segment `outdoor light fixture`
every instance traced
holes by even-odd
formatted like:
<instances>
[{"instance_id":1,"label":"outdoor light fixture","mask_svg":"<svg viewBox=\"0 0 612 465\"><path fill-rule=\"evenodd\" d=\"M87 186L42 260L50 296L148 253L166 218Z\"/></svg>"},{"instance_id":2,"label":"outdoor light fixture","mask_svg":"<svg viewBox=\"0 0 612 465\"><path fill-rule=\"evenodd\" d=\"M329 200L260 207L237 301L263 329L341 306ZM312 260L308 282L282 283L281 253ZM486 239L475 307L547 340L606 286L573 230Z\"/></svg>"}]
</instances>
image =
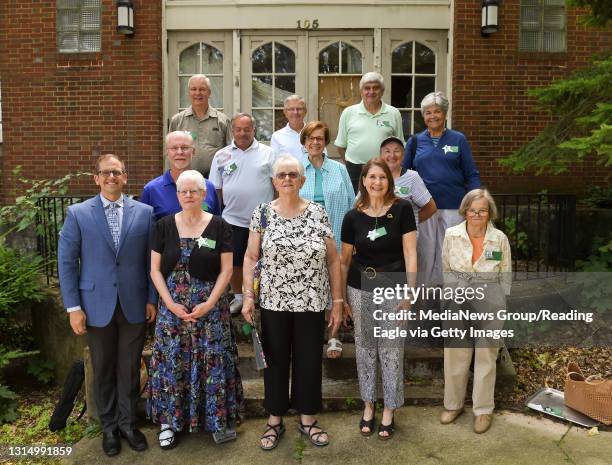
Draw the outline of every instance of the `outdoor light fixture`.
<instances>
[{"instance_id":1,"label":"outdoor light fixture","mask_svg":"<svg viewBox=\"0 0 612 465\"><path fill-rule=\"evenodd\" d=\"M128 35L132 35L134 32L133 5L132 0L117 0L117 31L122 34Z\"/></svg>"},{"instance_id":2,"label":"outdoor light fixture","mask_svg":"<svg viewBox=\"0 0 612 465\"><path fill-rule=\"evenodd\" d=\"M498 31L499 27L498 16L499 4L500 4L499 0L483 0L482 5L481 35L487 36Z\"/></svg>"}]
</instances>

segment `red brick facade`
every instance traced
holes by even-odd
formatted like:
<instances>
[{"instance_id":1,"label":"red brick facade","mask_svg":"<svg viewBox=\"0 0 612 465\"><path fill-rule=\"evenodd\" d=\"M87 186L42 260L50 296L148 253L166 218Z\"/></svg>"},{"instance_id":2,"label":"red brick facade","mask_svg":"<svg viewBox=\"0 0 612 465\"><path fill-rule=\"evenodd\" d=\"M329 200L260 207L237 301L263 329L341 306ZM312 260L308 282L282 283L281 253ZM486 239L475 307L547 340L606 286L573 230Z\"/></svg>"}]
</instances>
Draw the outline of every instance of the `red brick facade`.
<instances>
[{"instance_id":1,"label":"red brick facade","mask_svg":"<svg viewBox=\"0 0 612 465\"><path fill-rule=\"evenodd\" d=\"M5 0L0 3L0 71L4 134L0 166L4 174L0 190L0 204L11 198L14 182L8 176L15 165L22 165L25 176L32 178L54 178L69 172L89 170L97 154L115 152L125 159L129 174L128 192L138 194L144 183L162 171L162 108L161 17L162 1L134 0L136 35L127 38L116 32L116 9L114 0L102 0L102 52L89 54L61 54L56 51L56 3L33 0ZM520 0L506 0L500 7L500 31L486 38L480 36L480 0L456 0L454 13L453 90L453 127L465 133L471 142L484 182L496 192L576 191L591 183L605 184L610 173L591 162L577 168L569 175L556 177L508 176L496 161L533 137L550 121L546 114L533 111L534 99L527 96L527 89L548 83L586 65L592 54L610 48L611 33L588 29L577 24L576 10L569 10L567 17L567 52L560 54L525 54L518 51ZM77 182L71 188L72 193L87 194L97 191L88 177Z\"/></svg>"},{"instance_id":2,"label":"red brick facade","mask_svg":"<svg viewBox=\"0 0 612 465\"><path fill-rule=\"evenodd\" d=\"M131 193L139 193L144 182L158 175L162 169L162 79L161 56L161 1L134 0L136 32L132 38L116 33L116 8L114 0L102 0L102 36L101 53L65 54L57 52L56 37L56 2L43 2L36 0L3 0L0 6L0 78L2 82L2 102L4 134L3 154L0 160L4 179L0 188L0 203L11 197L14 184L7 177L15 165L22 165L24 175L29 178L55 178L74 171L92 171L93 160L101 153L113 152L125 159L129 175L127 190ZM97 192L91 178L87 177L72 186L71 192L83 194Z\"/></svg>"},{"instance_id":3,"label":"red brick facade","mask_svg":"<svg viewBox=\"0 0 612 465\"><path fill-rule=\"evenodd\" d=\"M488 37L480 36L481 0L457 0L455 4L453 74L453 127L465 133L471 143L484 183L496 192L537 192L545 188L552 192L577 192L589 184L608 184L611 172L591 161L577 167L565 175L552 177L510 176L500 168L497 159L510 153L537 135L551 120L546 113L533 110L535 99L526 95L529 88L544 86L553 80L566 77L575 70L586 66L593 55L611 48L612 32L585 28L577 23L577 9L567 10L567 52L556 54L538 54L519 52L520 1L516 0L503 1L500 8L500 30Z\"/></svg>"}]
</instances>

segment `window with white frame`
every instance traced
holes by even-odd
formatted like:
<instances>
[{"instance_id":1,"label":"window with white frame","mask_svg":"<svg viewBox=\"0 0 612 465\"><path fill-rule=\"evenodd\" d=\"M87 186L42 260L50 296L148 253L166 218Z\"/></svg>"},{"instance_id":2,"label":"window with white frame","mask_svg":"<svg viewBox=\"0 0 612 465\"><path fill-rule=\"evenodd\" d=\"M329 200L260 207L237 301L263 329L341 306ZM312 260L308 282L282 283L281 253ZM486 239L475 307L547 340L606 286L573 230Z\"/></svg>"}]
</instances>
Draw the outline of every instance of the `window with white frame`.
<instances>
[{"instance_id":1,"label":"window with white frame","mask_svg":"<svg viewBox=\"0 0 612 465\"><path fill-rule=\"evenodd\" d=\"M101 49L101 0L57 0L56 4L57 12L57 43L58 51L64 53L93 52L99 52Z\"/></svg>"},{"instance_id":2,"label":"window with white frame","mask_svg":"<svg viewBox=\"0 0 612 465\"><path fill-rule=\"evenodd\" d=\"M522 51L535 52L564 52L566 49L566 14L564 0L521 0L520 37L519 49Z\"/></svg>"},{"instance_id":3,"label":"window with white frame","mask_svg":"<svg viewBox=\"0 0 612 465\"><path fill-rule=\"evenodd\" d=\"M179 58L179 81L180 85L179 106L179 111L186 109L190 104L188 82L191 77L196 74L204 74L209 78L211 88L210 105L222 112L224 108L223 97L223 53L218 49L213 46L203 42L199 42L182 51Z\"/></svg>"}]
</instances>

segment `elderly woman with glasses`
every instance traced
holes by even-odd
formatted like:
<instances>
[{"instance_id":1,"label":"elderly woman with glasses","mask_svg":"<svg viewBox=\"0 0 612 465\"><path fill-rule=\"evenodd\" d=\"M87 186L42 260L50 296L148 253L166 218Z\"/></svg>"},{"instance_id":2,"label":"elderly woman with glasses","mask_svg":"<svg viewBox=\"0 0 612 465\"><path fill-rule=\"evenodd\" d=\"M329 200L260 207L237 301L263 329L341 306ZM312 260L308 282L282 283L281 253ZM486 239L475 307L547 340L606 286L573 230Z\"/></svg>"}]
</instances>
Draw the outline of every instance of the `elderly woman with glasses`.
<instances>
[{"instance_id":1,"label":"elderly woman with glasses","mask_svg":"<svg viewBox=\"0 0 612 465\"><path fill-rule=\"evenodd\" d=\"M355 198L354 192L349 175L345 166L335 160L331 160L325 152L325 147L330 143L330 133L327 124L321 121L313 121L305 125L300 135L300 141L306 151L306 155L302 159L305 171L305 182L300 191L300 195L304 198L315 202L326 209L339 252L341 245L340 237L342 222L345 215L353 206ZM342 344L337 338L337 333L332 333L328 342L327 353L328 358L340 358L342 350Z\"/></svg>"},{"instance_id":2,"label":"elderly woman with glasses","mask_svg":"<svg viewBox=\"0 0 612 465\"><path fill-rule=\"evenodd\" d=\"M157 222L152 244L151 261L151 276L160 297L150 368L148 414L155 423L160 424L159 444L162 449L173 448L177 442L176 434L184 429L191 431L203 430L212 432L216 443L235 438L234 428L242 410L243 394L239 372L236 341L232 329L227 289L232 270L231 227L222 219L202 210L201 206L207 192L204 178L198 171L188 170L181 173L176 182L181 211L163 218Z\"/></svg>"},{"instance_id":3,"label":"elderly woman with glasses","mask_svg":"<svg viewBox=\"0 0 612 465\"><path fill-rule=\"evenodd\" d=\"M378 155L381 142L385 139L392 136L404 140L401 114L398 109L383 102L382 98L385 90L384 77L378 72L368 72L362 76L359 85L361 96L361 102L346 108L342 113L340 117L337 136L334 145L338 147L338 152L344 160L355 192L359 189L361 169L366 162Z\"/></svg>"},{"instance_id":4,"label":"elderly woman with glasses","mask_svg":"<svg viewBox=\"0 0 612 465\"><path fill-rule=\"evenodd\" d=\"M368 436L374 434L375 416L374 406L377 400L377 365L380 365L384 403L381 422L378 431L379 440L389 440L394 434L394 411L404 404L403 350L403 338L390 339L392 333L379 331L377 336L376 329L392 329L399 325L395 318L384 318L388 315L394 316L399 308L408 309L409 303L390 299L385 302L376 302L373 293L375 288L402 286L414 287L417 269L415 216L410 202L397 197L394 192L394 181L391 171L383 159L375 157L365 164L362 171L358 199L355 208L348 212L343 221L341 237L342 243L341 261L343 284L355 325L355 343L360 392L365 407L359 426L361 435ZM375 321L372 316L379 310L383 311Z\"/></svg>"},{"instance_id":5,"label":"elderly woman with glasses","mask_svg":"<svg viewBox=\"0 0 612 465\"><path fill-rule=\"evenodd\" d=\"M322 350L326 307L331 286L333 305L328 324L333 330L339 326L342 316L342 306L339 259L333 234L324 207L298 196L305 181L303 164L293 156L279 156L273 167L273 184L278 193L277 200L258 206L252 216L247 250L243 268L245 296L242 313L247 321L252 323L255 306L253 288L253 273L256 262L260 260L261 266L259 303L261 316L262 344L268 366L264 371L265 396L263 405L270 415L259 446L265 450L275 449L285 429L282 418L291 407L300 413L299 430L315 446L326 446L329 442L328 434L316 421L314 415L322 409ZM291 371L291 389L288 383Z\"/></svg>"},{"instance_id":6,"label":"elderly woman with glasses","mask_svg":"<svg viewBox=\"0 0 612 465\"><path fill-rule=\"evenodd\" d=\"M457 211L462 199L467 192L480 186L480 177L472 156L470 145L463 134L445 127L446 117L450 103L444 93L437 91L425 96L421 102L421 111L426 126L425 130L412 136L407 142L403 164L405 168L417 171L434 200L438 210L430 219L419 226L418 256L419 260L419 273L425 284L439 285L442 281L442 244L446 229L461 222L462 218Z\"/></svg>"},{"instance_id":7,"label":"elderly woman with glasses","mask_svg":"<svg viewBox=\"0 0 612 465\"><path fill-rule=\"evenodd\" d=\"M505 297L511 291L511 252L509 242L505 234L494 227L493 221L497 216L496 204L486 189L475 189L467 193L461 202L459 213L465 220L460 224L447 229L444 240L442 257L445 287L481 287L484 299L472 299L467 303L455 307L449 302L451 308L469 310L480 314L493 313L506 308ZM444 410L440 419L442 424L450 424L462 413L472 357L474 358L474 375L472 393L474 420L473 428L476 433L484 433L489 429L492 419L497 356L500 345L498 340L480 337L472 341L458 338L445 341L444 358ZM501 330L501 322L488 320L477 324L480 330Z\"/></svg>"}]
</instances>

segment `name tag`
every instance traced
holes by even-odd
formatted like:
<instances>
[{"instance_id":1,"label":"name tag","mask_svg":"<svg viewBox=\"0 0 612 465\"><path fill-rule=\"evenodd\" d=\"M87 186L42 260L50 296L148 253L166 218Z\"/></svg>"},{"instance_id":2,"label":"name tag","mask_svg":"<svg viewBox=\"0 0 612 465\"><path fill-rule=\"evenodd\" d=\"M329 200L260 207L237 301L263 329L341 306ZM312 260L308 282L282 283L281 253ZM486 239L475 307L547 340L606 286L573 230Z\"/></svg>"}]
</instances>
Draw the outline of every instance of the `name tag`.
<instances>
[{"instance_id":1,"label":"name tag","mask_svg":"<svg viewBox=\"0 0 612 465\"><path fill-rule=\"evenodd\" d=\"M400 186L395 186L395 194L399 196L401 195L405 195L409 194L410 190L408 187Z\"/></svg>"},{"instance_id":2,"label":"name tag","mask_svg":"<svg viewBox=\"0 0 612 465\"><path fill-rule=\"evenodd\" d=\"M371 241L375 241L377 239L386 235L387 235L387 232L384 226L377 229L374 229L368 232L367 236Z\"/></svg>"},{"instance_id":3,"label":"name tag","mask_svg":"<svg viewBox=\"0 0 612 465\"><path fill-rule=\"evenodd\" d=\"M446 154L450 152L451 153L459 153L459 147L457 146L453 146L445 145L442 149L444 152Z\"/></svg>"},{"instance_id":4,"label":"name tag","mask_svg":"<svg viewBox=\"0 0 612 465\"><path fill-rule=\"evenodd\" d=\"M204 247L215 250L216 245L216 241L209 238L204 238L200 237L197 241L198 247Z\"/></svg>"},{"instance_id":5,"label":"name tag","mask_svg":"<svg viewBox=\"0 0 612 465\"><path fill-rule=\"evenodd\" d=\"M377 121L377 126L380 127L391 127L391 125L388 121L378 120Z\"/></svg>"},{"instance_id":6,"label":"name tag","mask_svg":"<svg viewBox=\"0 0 612 465\"><path fill-rule=\"evenodd\" d=\"M485 258L488 260L501 261L502 259L502 252L500 251L492 250L488 249L490 250L485 250Z\"/></svg>"},{"instance_id":7,"label":"name tag","mask_svg":"<svg viewBox=\"0 0 612 465\"><path fill-rule=\"evenodd\" d=\"M238 167L236 163L234 162L232 162L224 168L224 174L226 175L230 175L237 170Z\"/></svg>"}]
</instances>

